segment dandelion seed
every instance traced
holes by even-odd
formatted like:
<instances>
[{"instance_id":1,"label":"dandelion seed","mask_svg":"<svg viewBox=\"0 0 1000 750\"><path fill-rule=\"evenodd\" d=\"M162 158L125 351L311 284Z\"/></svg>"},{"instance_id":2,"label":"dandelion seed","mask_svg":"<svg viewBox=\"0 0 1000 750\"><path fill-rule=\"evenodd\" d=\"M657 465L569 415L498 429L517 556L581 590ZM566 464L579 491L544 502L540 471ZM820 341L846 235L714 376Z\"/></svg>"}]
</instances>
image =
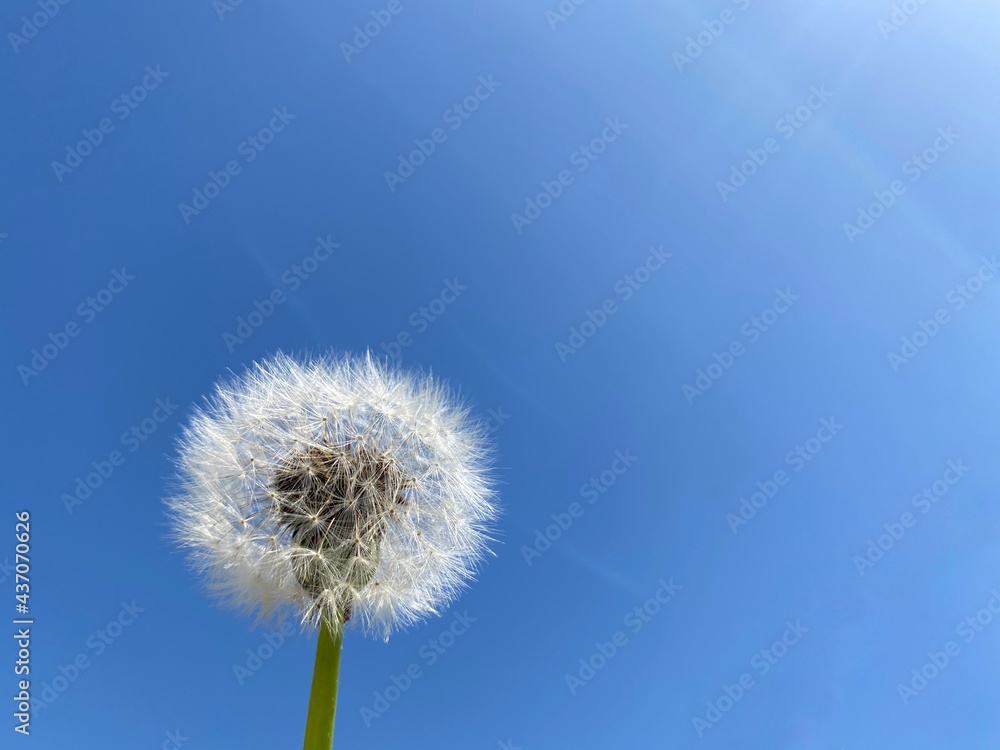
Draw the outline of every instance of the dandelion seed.
<instances>
[{"instance_id":1,"label":"dandelion seed","mask_svg":"<svg viewBox=\"0 0 1000 750\"><path fill-rule=\"evenodd\" d=\"M215 593L229 605L263 616L295 615L305 626L321 628L309 723L313 724L315 700L321 713L330 707L328 667L339 665L340 640L345 621L388 638L393 631L442 610L471 578L488 545L490 524L496 517L495 496L487 473L489 458L486 431L438 380L389 368L371 357L326 357L300 361L280 355L254 365L244 376L220 384L204 408L198 409L182 435L178 463L180 491L168 500L175 537ZM307 747L322 747L326 735L319 731L310 746L307 728ZM332 742L332 708L327 718ZM336 676L331 685L335 702Z\"/></svg>"}]
</instances>

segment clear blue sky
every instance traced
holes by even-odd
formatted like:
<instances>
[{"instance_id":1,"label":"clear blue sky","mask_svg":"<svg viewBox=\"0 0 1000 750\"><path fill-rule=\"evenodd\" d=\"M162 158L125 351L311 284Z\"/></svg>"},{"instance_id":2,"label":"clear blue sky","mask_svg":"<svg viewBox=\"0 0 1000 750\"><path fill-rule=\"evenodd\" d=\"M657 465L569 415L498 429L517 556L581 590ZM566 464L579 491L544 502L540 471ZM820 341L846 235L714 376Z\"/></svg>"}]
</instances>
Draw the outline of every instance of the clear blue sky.
<instances>
[{"instance_id":1,"label":"clear blue sky","mask_svg":"<svg viewBox=\"0 0 1000 750\"><path fill-rule=\"evenodd\" d=\"M770 747L789 750L997 748L1000 692L1000 546L998 384L1000 281L992 267L998 248L998 10L985 3L911 2L893 24L893 2L562 3L548 2L349 3L197 2L155 8L120 2L57 5L16 0L3 9L0 241L5 392L2 612L14 619L14 511L31 511L31 691L64 688L16 741L35 748L296 747L301 739L315 640L295 633L273 651L253 622L212 606L166 537L163 507L178 428L217 378L273 351L377 350L449 379L484 418L495 420L503 510L497 555L449 612L382 643L351 632L345 640L336 747L585 749ZM15 693L11 638L2 650L3 695ZM9 697L2 733L14 734Z\"/></svg>"}]
</instances>

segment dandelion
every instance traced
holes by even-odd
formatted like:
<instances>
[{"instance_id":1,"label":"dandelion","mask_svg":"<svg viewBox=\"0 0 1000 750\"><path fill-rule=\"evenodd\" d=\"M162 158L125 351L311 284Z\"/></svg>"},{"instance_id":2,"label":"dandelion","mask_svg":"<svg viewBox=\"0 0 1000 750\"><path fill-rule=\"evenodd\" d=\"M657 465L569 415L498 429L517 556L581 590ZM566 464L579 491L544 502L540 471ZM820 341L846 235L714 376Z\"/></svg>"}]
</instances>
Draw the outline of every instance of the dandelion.
<instances>
[{"instance_id":1,"label":"dandelion","mask_svg":"<svg viewBox=\"0 0 1000 750\"><path fill-rule=\"evenodd\" d=\"M486 431L439 381L429 376L408 374L381 363L370 355L296 359L283 355L256 364L242 377L220 383L204 408L196 410L180 441L178 493L168 500L175 539L188 549L190 560L222 602L264 618L294 616L306 627L320 630L306 732L306 749L331 747L341 640L346 622L383 637L426 616L439 613L472 577L488 545L490 524L496 515L495 497L487 471L489 459Z\"/></svg>"}]
</instances>

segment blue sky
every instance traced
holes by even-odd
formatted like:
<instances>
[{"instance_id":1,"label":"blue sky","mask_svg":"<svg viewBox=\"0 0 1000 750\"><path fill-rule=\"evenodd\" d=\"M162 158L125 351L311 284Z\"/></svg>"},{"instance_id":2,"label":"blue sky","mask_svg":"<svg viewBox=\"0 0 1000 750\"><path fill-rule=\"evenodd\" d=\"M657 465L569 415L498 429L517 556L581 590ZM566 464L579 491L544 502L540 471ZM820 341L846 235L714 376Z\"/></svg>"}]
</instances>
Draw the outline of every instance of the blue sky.
<instances>
[{"instance_id":1,"label":"blue sky","mask_svg":"<svg viewBox=\"0 0 1000 750\"><path fill-rule=\"evenodd\" d=\"M503 510L496 556L449 611L384 643L349 632L344 642L337 747L531 748L996 748L1000 628L998 364L997 215L991 195L999 164L998 9L970 2L601 2L434 3L200 2L166 6L15 1L0 14L3 166L0 236L5 391L4 610L14 616L15 511L31 511L31 688L37 704L24 745L40 748L295 747L301 739L315 639L271 634L211 604L166 538L164 506L179 427L216 379L272 352L376 351L448 379L495 429ZM18 689L6 666L5 694Z\"/></svg>"}]
</instances>

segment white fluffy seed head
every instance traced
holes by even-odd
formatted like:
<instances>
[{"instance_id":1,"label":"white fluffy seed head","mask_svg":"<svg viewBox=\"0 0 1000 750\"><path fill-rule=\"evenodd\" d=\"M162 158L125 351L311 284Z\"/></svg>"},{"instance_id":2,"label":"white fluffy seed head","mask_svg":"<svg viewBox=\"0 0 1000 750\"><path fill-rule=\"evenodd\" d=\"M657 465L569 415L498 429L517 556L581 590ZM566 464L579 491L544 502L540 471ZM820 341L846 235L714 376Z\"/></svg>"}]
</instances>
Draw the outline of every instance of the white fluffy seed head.
<instances>
[{"instance_id":1,"label":"white fluffy seed head","mask_svg":"<svg viewBox=\"0 0 1000 750\"><path fill-rule=\"evenodd\" d=\"M368 356L332 356L299 361L283 354L254 365L244 376L219 384L205 407L196 411L180 439L178 492L168 500L175 539L188 549L191 560L223 602L262 616L296 614L304 625L315 626L323 618L335 626L343 618L384 636L425 616L439 613L473 575L489 540L489 527L498 512L488 470L490 455L485 431L442 383L428 376L407 374Z\"/></svg>"}]
</instances>

